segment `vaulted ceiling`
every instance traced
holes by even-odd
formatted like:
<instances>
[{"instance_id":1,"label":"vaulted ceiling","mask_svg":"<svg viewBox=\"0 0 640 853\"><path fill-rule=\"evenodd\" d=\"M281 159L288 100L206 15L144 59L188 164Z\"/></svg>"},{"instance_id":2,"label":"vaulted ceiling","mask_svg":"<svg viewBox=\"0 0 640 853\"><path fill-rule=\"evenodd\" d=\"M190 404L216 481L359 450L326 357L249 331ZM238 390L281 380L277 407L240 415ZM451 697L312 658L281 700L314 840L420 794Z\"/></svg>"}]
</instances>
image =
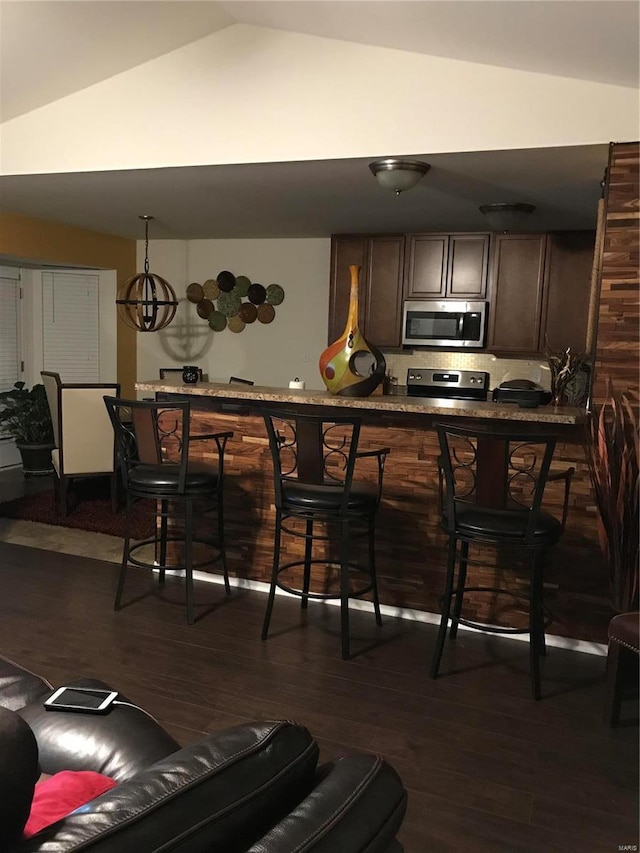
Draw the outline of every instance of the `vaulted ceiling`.
<instances>
[{"instance_id":1,"label":"vaulted ceiling","mask_svg":"<svg viewBox=\"0 0 640 853\"><path fill-rule=\"evenodd\" d=\"M352 0L235 0L221 3L208 0L0 0L0 112L5 122L232 25L244 23L335 39L622 86L638 86L638 3L625 0L427 0L421 2ZM607 158L606 144L569 148L420 155L433 167L420 186L397 198L379 188L363 160L314 161L50 175L6 176L0 179L0 208L128 236L140 236L139 213L151 213L164 223L159 238L317 236L346 231L481 229L487 225L477 206L485 202L522 200L537 204L529 225L534 228L592 228L599 186Z\"/></svg>"}]
</instances>

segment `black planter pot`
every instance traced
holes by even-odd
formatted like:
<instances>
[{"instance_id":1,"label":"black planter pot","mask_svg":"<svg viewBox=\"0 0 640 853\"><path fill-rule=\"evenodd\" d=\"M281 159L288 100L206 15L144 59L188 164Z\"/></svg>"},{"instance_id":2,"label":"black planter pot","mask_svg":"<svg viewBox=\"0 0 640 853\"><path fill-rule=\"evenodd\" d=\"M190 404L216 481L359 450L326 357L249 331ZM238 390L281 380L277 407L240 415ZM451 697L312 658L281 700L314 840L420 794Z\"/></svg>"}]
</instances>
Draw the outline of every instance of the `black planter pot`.
<instances>
[{"instance_id":1,"label":"black planter pot","mask_svg":"<svg viewBox=\"0 0 640 853\"><path fill-rule=\"evenodd\" d=\"M51 452L56 445L50 444L22 444L16 441L16 446L21 455L25 477L36 476L45 476L53 473L53 467L51 459Z\"/></svg>"}]
</instances>

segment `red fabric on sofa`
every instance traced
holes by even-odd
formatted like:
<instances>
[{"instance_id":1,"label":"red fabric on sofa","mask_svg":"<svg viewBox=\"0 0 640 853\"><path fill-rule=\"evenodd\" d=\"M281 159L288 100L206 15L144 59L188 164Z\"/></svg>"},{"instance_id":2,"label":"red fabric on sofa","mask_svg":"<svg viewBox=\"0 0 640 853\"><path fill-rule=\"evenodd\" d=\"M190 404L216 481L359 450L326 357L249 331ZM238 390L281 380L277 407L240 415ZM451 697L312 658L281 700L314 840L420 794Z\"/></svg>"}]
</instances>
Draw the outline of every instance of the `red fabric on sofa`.
<instances>
[{"instance_id":1,"label":"red fabric on sofa","mask_svg":"<svg viewBox=\"0 0 640 853\"><path fill-rule=\"evenodd\" d=\"M115 780L94 771L61 771L46 779L40 781L36 784L29 817L23 831L24 837L31 837L47 826L59 820L113 787L117 784Z\"/></svg>"}]
</instances>

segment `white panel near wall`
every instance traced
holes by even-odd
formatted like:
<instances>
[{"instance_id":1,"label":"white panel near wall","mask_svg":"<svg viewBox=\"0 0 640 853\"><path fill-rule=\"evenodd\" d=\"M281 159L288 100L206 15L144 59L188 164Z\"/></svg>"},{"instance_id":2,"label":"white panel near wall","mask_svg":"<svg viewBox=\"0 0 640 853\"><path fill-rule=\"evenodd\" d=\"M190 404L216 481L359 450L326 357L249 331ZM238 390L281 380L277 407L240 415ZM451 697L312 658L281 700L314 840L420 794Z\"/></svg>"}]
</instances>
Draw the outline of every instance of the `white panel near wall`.
<instances>
[{"instance_id":1,"label":"white panel near wall","mask_svg":"<svg viewBox=\"0 0 640 853\"><path fill-rule=\"evenodd\" d=\"M100 381L99 308L99 273L63 271L52 271L42 273L43 347L43 361L44 369L58 372L63 382L76 382L91 383Z\"/></svg>"}]
</instances>

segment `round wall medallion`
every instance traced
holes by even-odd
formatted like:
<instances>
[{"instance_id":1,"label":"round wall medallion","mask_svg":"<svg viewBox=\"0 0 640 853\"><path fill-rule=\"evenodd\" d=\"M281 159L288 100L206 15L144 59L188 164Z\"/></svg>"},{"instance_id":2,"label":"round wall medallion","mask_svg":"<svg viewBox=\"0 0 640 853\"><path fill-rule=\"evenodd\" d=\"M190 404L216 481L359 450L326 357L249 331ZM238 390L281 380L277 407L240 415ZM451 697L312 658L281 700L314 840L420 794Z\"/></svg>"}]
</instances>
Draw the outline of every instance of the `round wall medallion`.
<instances>
[{"instance_id":1,"label":"round wall medallion","mask_svg":"<svg viewBox=\"0 0 640 853\"><path fill-rule=\"evenodd\" d=\"M243 297L247 295L251 282L249 278L245 276L238 276L235 283L236 291L239 295Z\"/></svg>"},{"instance_id":2,"label":"round wall medallion","mask_svg":"<svg viewBox=\"0 0 640 853\"><path fill-rule=\"evenodd\" d=\"M235 276L229 271L225 270L218 273L217 280L218 286L220 290L227 293L233 290L236 282Z\"/></svg>"},{"instance_id":3,"label":"round wall medallion","mask_svg":"<svg viewBox=\"0 0 640 853\"><path fill-rule=\"evenodd\" d=\"M265 303L258 306L257 311L257 317L258 321L262 323L267 324L272 322L275 316L275 310L273 306L267 303Z\"/></svg>"},{"instance_id":4,"label":"round wall medallion","mask_svg":"<svg viewBox=\"0 0 640 853\"><path fill-rule=\"evenodd\" d=\"M218 311L214 311L209 317L208 321L210 328L214 331L223 331L227 324L227 319L224 314Z\"/></svg>"},{"instance_id":5,"label":"round wall medallion","mask_svg":"<svg viewBox=\"0 0 640 853\"><path fill-rule=\"evenodd\" d=\"M255 306L250 302L242 303L238 311L238 315L244 322L249 324L254 322L257 317L257 311Z\"/></svg>"},{"instance_id":6,"label":"round wall medallion","mask_svg":"<svg viewBox=\"0 0 640 853\"><path fill-rule=\"evenodd\" d=\"M204 297L213 301L218 298L220 291L217 281L214 279L209 279L204 282L203 287Z\"/></svg>"},{"instance_id":7,"label":"round wall medallion","mask_svg":"<svg viewBox=\"0 0 640 853\"><path fill-rule=\"evenodd\" d=\"M228 319L228 329L232 332L238 333L243 331L245 327L244 321L237 315Z\"/></svg>"},{"instance_id":8,"label":"round wall medallion","mask_svg":"<svg viewBox=\"0 0 640 853\"><path fill-rule=\"evenodd\" d=\"M249 299L253 304L258 305L264 303L266 296L266 291L263 285L258 283L252 283L249 289L247 294Z\"/></svg>"},{"instance_id":9,"label":"round wall medallion","mask_svg":"<svg viewBox=\"0 0 640 853\"><path fill-rule=\"evenodd\" d=\"M208 319L214 311L214 303L209 299L205 298L197 304L196 308L198 316L204 319Z\"/></svg>"},{"instance_id":10,"label":"round wall medallion","mask_svg":"<svg viewBox=\"0 0 640 853\"><path fill-rule=\"evenodd\" d=\"M280 305L284 299L284 290L279 284L270 284L266 289L266 300L269 304L276 305Z\"/></svg>"},{"instance_id":11,"label":"round wall medallion","mask_svg":"<svg viewBox=\"0 0 640 853\"><path fill-rule=\"evenodd\" d=\"M189 284L186 291L187 299L191 302L196 304L200 302L204 297L204 293L202 285L198 283L194 282Z\"/></svg>"},{"instance_id":12,"label":"round wall medallion","mask_svg":"<svg viewBox=\"0 0 640 853\"><path fill-rule=\"evenodd\" d=\"M241 298L235 292L222 292L218 298L217 303L217 310L223 313L228 318L237 315L241 304Z\"/></svg>"}]
</instances>

